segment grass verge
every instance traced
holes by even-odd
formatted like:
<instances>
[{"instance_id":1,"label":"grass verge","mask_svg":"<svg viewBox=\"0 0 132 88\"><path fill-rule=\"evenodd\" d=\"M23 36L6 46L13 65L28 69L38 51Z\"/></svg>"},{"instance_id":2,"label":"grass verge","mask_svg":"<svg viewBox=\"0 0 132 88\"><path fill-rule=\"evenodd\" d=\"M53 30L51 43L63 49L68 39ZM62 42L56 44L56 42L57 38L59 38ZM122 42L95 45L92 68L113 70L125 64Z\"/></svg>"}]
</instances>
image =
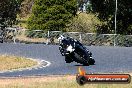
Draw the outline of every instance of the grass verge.
<instances>
[{"instance_id":1,"label":"grass verge","mask_svg":"<svg viewBox=\"0 0 132 88\"><path fill-rule=\"evenodd\" d=\"M69 76L50 76L38 77L34 77L20 78L16 78L4 79L0 79L0 88L132 88L132 83L128 84L86 84L83 86L78 85L76 82L76 77L74 76L67 75Z\"/></svg>"},{"instance_id":2,"label":"grass verge","mask_svg":"<svg viewBox=\"0 0 132 88\"><path fill-rule=\"evenodd\" d=\"M2 71L16 69L30 67L38 64L37 63L37 62L32 60L21 57L11 56L5 55L1 55L0 58L0 71Z\"/></svg>"}]
</instances>

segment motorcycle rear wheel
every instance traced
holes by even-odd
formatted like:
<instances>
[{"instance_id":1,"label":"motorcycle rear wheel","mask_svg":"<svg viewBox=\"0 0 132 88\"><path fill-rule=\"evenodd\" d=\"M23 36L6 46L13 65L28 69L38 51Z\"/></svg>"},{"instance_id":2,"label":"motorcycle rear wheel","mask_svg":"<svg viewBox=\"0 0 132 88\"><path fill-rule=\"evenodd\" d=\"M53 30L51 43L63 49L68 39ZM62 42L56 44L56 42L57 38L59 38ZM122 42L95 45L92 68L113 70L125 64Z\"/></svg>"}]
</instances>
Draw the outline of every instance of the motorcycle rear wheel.
<instances>
[{"instance_id":1,"label":"motorcycle rear wheel","mask_svg":"<svg viewBox=\"0 0 132 88\"><path fill-rule=\"evenodd\" d=\"M74 58L75 62L88 66L89 64L89 60L80 56L80 55L75 52L74 51L74 55L75 59Z\"/></svg>"}]
</instances>

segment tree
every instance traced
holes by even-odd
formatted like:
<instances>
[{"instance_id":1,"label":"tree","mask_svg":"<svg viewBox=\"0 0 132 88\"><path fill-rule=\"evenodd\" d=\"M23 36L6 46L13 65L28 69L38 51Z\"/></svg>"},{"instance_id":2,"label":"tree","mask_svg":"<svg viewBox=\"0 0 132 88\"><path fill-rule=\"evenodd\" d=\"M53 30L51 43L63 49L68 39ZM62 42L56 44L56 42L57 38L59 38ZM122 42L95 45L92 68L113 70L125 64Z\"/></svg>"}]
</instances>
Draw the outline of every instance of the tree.
<instances>
[{"instance_id":1,"label":"tree","mask_svg":"<svg viewBox=\"0 0 132 88\"><path fill-rule=\"evenodd\" d=\"M98 31L101 33L114 33L114 19L115 15L114 17L115 11L115 0L90 0L92 5L92 12L98 15L96 16L103 22L105 23L103 25L99 27ZM118 4L117 19L117 33L120 34L132 34L132 20L131 22L132 16L132 0L118 0Z\"/></svg>"},{"instance_id":2,"label":"tree","mask_svg":"<svg viewBox=\"0 0 132 88\"><path fill-rule=\"evenodd\" d=\"M12 26L15 22L16 20L17 14L19 11L19 10L22 0L0 0L0 25L8 26Z\"/></svg>"},{"instance_id":3,"label":"tree","mask_svg":"<svg viewBox=\"0 0 132 88\"><path fill-rule=\"evenodd\" d=\"M48 30L53 31L53 30L56 31L60 31L60 30L64 31L65 28L70 21L70 19L71 19L76 15L77 7L76 0L35 0L35 3L32 9L32 13L29 19L28 20L28 28L32 30L36 30L36 29L48 31Z\"/></svg>"},{"instance_id":4,"label":"tree","mask_svg":"<svg viewBox=\"0 0 132 88\"><path fill-rule=\"evenodd\" d=\"M34 5L34 0L24 0L21 4L20 12L19 16L22 17L27 17L28 14L31 14L33 3Z\"/></svg>"},{"instance_id":5,"label":"tree","mask_svg":"<svg viewBox=\"0 0 132 88\"><path fill-rule=\"evenodd\" d=\"M76 31L85 33L87 32L90 33L96 32L96 27L97 25L101 25L100 21L98 19L94 14L90 13L89 14L85 13L80 13L75 17L74 18L71 24L67 29L67 31L71 31L74 32L72 31L78 32Z\"/></svg>"}]
</instances>

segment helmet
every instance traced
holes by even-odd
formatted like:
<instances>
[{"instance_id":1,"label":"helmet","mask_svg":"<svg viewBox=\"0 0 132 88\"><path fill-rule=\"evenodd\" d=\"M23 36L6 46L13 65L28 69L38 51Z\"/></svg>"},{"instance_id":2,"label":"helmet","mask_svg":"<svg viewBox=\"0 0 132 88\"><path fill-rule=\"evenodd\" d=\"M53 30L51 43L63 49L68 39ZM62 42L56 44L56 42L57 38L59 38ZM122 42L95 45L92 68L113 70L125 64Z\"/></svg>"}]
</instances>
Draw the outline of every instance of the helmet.
<instances>
[{"instance_id":1,"label":"helmet","mask_svg":"<svg viewBox=\"0 0 132 88\"><path fill-rule=\"evenodd\" d=\"M59 42L63 40L64 39L66 38L62 35L60 35L60 37L58 39Z\"/></svg>"}]
</instances>

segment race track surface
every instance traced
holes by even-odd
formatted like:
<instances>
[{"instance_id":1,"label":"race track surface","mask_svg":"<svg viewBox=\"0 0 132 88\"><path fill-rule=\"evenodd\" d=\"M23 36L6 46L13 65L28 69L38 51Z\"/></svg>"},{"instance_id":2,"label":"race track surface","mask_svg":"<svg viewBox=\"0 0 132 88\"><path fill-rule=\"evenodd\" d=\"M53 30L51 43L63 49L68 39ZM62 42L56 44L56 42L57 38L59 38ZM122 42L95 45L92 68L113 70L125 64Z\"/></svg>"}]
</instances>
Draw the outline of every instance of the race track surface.
<instances>
[{"instance_id":1,"label":"race track surface","mask_svg":"<svg viewBox=\"0 0 132 88\"><path fill-rule=\"evenodd\" d=\"M77 69L80 64L75 62L69 64L65 63L64 58L60 53L58 49L58 45L53 45L35 44L0 44L0 54L14 55L19 56L36 59L49 61L51 63L49 66L40 68L35 68L30 70L26 69L28 70L19 71L9 72L0 73L0 77L25 76L30 76L49 75L57 75L70 74L74 74L78 73ZM96 60L95 65L85 66L83 66L87 73L99 73L104 72L102 73L121 72L132 72L132 48L128 47L110 47L102 46L104 47L94 46L87 46L87 47L93 54L93 58Z\"/></svg>"}]
</instances>

